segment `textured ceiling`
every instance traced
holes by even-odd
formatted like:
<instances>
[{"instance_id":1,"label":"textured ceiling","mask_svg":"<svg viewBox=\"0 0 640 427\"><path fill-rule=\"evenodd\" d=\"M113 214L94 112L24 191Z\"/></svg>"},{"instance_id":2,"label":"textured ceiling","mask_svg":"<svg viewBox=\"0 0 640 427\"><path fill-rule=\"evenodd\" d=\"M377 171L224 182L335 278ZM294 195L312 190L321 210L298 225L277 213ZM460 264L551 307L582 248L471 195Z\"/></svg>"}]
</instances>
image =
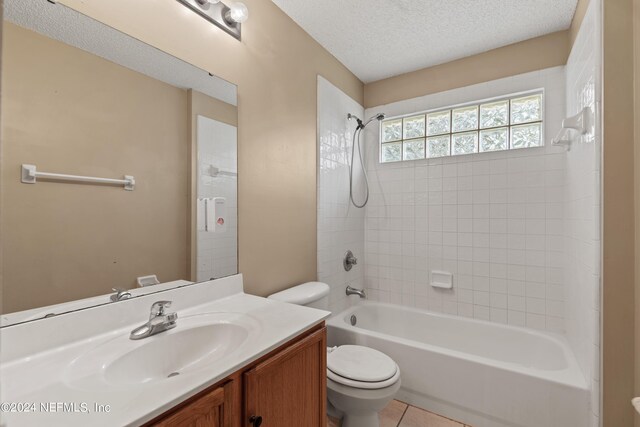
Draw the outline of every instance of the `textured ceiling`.
<instances>
[{"instance_id":1,"label":"textured ceiling","mask_svg":"<svg viewBox=\"0 0 640 427\"><path fill-rule=\"evenodd\" d=\"M450 61L556 31L567 29L570 25L578 0L272 0L278 6L324 47L364 82L369 82Z\"/></svg>"},{"instance_id":2,"label":"textured ceiling","mask_svg":"<svg viewBox=\"0 0 640 427\"><path fill-rule=\"evenodd\" d=\"M89 52L115 63L177 87L185 89L193 89L233 105L237 105L237 86L168 54L60 4L53 4L43 0L4 0L4 18L18 25L67 44Z\"/></svg>"}]
</instances>

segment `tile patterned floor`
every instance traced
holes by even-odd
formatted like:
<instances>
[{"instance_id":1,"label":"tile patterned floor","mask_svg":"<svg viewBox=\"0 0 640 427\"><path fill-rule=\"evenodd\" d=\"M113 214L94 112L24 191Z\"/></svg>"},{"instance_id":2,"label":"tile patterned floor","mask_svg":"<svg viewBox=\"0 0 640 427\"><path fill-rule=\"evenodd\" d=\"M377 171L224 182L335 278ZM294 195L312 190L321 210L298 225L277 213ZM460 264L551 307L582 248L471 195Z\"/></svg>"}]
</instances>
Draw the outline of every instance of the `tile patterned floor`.
<instances>
[{"instance_id":1,"label":"tile patterned floor","mask_svg":"<svg viewBox=\"0 0 640 427\"><path fill-rule=\"evenodd\" d=\"M406 403L395 400L388 404L380 413L380 427L471 427L464 424L416 407L408 405ZM329 416L328 427L340 427L340 421Z\"/></svg>"}]
</instances>

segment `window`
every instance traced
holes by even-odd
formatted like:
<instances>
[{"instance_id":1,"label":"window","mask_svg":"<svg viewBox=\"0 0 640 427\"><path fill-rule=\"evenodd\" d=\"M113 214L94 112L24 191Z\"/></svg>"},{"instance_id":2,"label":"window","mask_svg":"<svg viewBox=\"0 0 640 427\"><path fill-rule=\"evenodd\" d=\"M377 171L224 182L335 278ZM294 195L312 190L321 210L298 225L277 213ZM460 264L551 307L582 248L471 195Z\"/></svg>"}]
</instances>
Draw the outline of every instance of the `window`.
<instances>
[{"instance_id":1,"label":"window","mask_svg":"<svg viewBox=\"0 0 640 427\"><path fill-rule=\"evenodd\" d=\"M380 159L381 163L412 160L542 146L543 142L543 93L539 91L514 95L508 97L432 111L384 120L381 124L380 140L381 144Z\"/></svg>"}]
</instances>

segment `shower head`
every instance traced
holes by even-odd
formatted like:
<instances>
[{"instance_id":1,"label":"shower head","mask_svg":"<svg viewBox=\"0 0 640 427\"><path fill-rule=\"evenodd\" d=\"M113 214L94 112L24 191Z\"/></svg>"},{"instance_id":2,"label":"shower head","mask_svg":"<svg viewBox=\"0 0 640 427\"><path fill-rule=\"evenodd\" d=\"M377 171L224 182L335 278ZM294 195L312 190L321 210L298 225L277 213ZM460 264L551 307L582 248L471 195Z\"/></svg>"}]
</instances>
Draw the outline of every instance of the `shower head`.
<instances>
[{"instance_id":1,"label":"shower head","mask_svg":"<svg viewBox=\"0 0 640 427\"><path fill-rule=\"evenodd\" d=\"M376 120L380 121L384 119L385 118L385 114L383 113L379 113L370 118L365 124L361 119L354 115L350 113L349 112L347 116L348 120L354 119L357 121L358 125L356 129L362 129L370 123L371 121Z\"/></svg>"},{"instance_id":2,"label":"shower head","mask_svg":"<svg viewBox=\"0 0 640 427\"><path fill-rule=\"evenodd\" d=\"M383 113L378 113L370 118L362 127L364 128L366 126L371 122L374 120L382 121L385 117L385 114Z\"/></svg>"}]
</instances>

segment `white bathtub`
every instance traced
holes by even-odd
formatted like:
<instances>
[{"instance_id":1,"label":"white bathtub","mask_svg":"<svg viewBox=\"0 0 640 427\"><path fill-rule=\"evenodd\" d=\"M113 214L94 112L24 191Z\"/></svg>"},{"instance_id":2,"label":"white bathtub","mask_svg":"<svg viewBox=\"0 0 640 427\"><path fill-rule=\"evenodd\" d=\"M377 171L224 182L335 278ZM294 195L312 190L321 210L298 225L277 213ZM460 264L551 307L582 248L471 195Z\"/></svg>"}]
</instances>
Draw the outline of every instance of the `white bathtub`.
<instances>
[{"instance_id":1,"label":"white bathtub","mask_svg":"<svg viewBox=\"0 0 640 427\"><path fill-rule=\"evenodd\" d=\"M565 339L558 335L387 304L368 302L335 315L328 322L328 345L357 344L371 347L386 353L398 363L402 373L402 388L397 398L404 401L478 427L518 426L529 427L582 427L588 425L589 393L583 376ZM355 327L350 322L352 314L357 318Z\"/></svg>"}]
</instances>

